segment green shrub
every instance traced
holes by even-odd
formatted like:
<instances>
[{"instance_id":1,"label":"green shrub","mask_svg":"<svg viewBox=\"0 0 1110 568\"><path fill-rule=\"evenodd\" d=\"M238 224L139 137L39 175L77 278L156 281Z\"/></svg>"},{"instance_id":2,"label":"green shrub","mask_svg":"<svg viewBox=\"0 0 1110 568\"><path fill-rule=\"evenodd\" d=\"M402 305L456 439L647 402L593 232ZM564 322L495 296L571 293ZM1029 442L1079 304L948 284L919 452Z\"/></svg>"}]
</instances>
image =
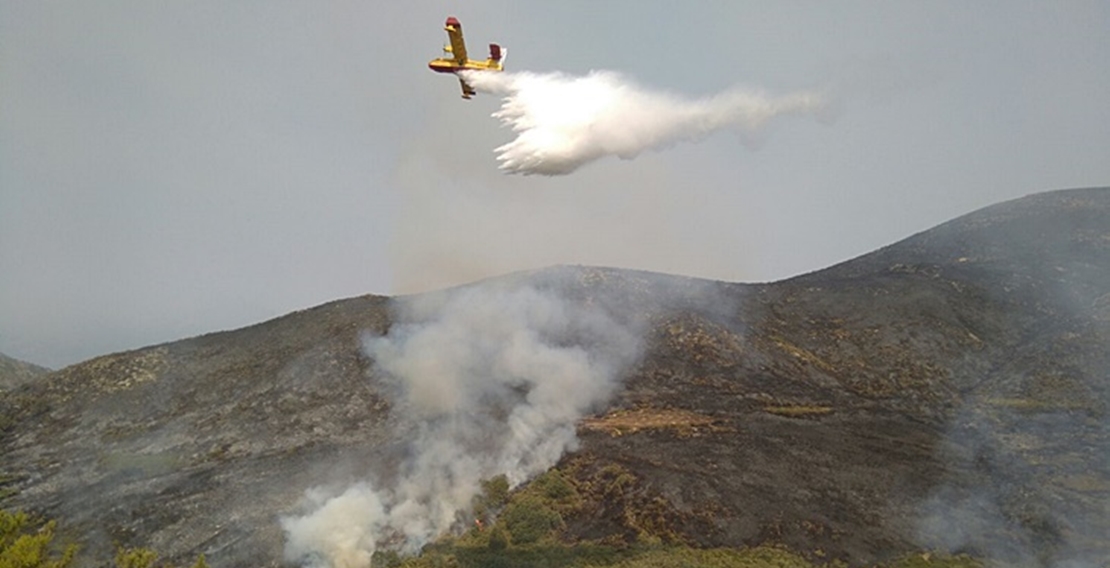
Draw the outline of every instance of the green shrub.
<instances>
[{"instance_id":1,"label":"green shrub","mask_svg":"<svg viewBox=\"0 0 1110 568\"><path fill-rule=\"evenodd\" d=\"M23 512L11 513L0 510L0 568L65 568L72 564L77 549L71 545L59 554L52 552L56 523L52 521L40 525Z\"/></svg>"},{"instance_id":2,"label":"green shrub","mask_svg":"<svg viewBox=\"0 0 1110 568\"><path fill-rule=\"evenodd\" d=\"M578 497L577 492L573 486L559 471L553 469L546 472L537 478L532 482L531 487L535 487L540 493L544 497L558 503L568 503L573 501Z\"/></svg>"},{"instance_id":3,"label":"green shrub","mask_svg":"<svg viewBox=\"0 0 1110 568\"><path fill-rule=\"evenodd\" d=\"M115 558L115 563L118 568L152 568L158 557L156 553L148 549L136 548L129 549L121 548L117 551Z\"/></svg>"},{"instance_id":4,"label":"green shrub","mask_svg":"<svg viewBox=\"0 0 1110 568\"><path fill-rule=\"evenodd\" d=\"M491 551L503 551L509 546L509 537L499 523L492 528L489 535L488 548Z\"/></svg>"},{"instance_id":5,"label":"green shrub","mask_svg":"<svg viewBox=\"0 0 1110 568\"><path fill-rule=\"evenodd\" d=\"M481 482L481 491L473 498L472 507L475 518L485 522L498 511L505 506L509 499L509 484L505 475L499 475Z\"/></svg>"},{"instance_id":6,"label":"green shrub","mask_svg":"<svg viewBox=\"0 0 1110 568\"><path fill-rule=\"evenodd\" d=\"M550 508L541 500L535 497L525 497L518 499L514 499L507 507L499 520L499 524L503 523L508 532L513 543L521 545L534 543L547 536L554 530L562 525L562 518L558 513Z\"/></svg>"},{"instance_id":7,"label":"green shrub","mask_svg":"<svg viewBox=\"0 0 1110 568\"><path fill-rule=\"evenodd\" d=\"M67 568L75 562L76 547L71 545L59 552L53 544L56 521L42 522L36 521L24 512L11 512L0 510L0 568ZM117 551L114 561L116 568L155 568L158 556L155 552L143 548L127 549L122 548ZM190 568L209 568L203 553ZM171 568L168 564L160 568Z\"/></svg>"},{"instance_id":8,"label":"green shrub","mask_svg":"<svg viewBox=\"0 0 1110 568\"><path fill-rule=\"evenodd\" d=\"M400 556L396 551L388 550L376 550L371 559L371 568L397 568L402 565L402 560Z\"/></svg>"},{"instance_id":9,"label":"green shrub","mask_svg":"<svg viewBox=\"0 0 1110 568\"><path fill-rule=\"evenodd\" d=\"M509 488L509 483L505 475L499 475L482 482L482 491L486 505L492 509L498 509L504 506L508 502Z\"/></svg>"}]
</instances>

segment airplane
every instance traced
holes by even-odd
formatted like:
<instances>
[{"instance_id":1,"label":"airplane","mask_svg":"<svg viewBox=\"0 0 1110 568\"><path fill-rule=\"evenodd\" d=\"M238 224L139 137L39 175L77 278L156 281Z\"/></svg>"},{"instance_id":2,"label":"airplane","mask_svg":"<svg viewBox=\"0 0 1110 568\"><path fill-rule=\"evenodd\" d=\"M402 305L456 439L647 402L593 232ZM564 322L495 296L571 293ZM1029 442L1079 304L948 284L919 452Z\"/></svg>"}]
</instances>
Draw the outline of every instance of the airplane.
<instances>
[{"instance_id":1,"label":"airplane","mask_svg":"<svg viewBox=\"0 0 1110 568\"><path fill-rule=\"evenodd\" d=\"M507 54L507 50L494 43L489 44L490 54L488 59L484 61L468 59L461 24L453 15L446 19L445 29L448 33L450 43L444 46L443 50L446 56L431 60L428 65L431 70L442 73L456 73L461 70L503 71L503 59ZM477 92L463 78L459 77L463 99L470 99Z\"/></svg>"}]
</instances>

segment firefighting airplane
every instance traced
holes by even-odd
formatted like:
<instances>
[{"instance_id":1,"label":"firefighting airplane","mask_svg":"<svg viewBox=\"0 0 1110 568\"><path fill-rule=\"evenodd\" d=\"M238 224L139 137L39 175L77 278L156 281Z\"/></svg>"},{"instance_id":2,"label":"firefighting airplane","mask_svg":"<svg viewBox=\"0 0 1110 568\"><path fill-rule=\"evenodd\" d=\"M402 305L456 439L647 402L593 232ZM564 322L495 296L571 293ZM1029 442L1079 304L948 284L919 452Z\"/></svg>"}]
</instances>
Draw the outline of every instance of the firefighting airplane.
<instances>
[{"instance_id":1,"label":"firefighting airplane","mask_svg":"<svg viewBox=\"0 0 1110 568\"><path fill-rule=\"evenodd\" d=\"M428 63L430 70L442 73L456 73L461 70L471 70L502 71L504 58L507 53L507 49L503 49L500 45L493 43L489 44L490 52L489 58L484 61L468 59L460 22L454 16L446 18L445 29L448 33L450 43L443 47L446 57L434 59ZM477 93L463 78L459 77L463 99L469 99Z\"/></svg>"}]
</instances>

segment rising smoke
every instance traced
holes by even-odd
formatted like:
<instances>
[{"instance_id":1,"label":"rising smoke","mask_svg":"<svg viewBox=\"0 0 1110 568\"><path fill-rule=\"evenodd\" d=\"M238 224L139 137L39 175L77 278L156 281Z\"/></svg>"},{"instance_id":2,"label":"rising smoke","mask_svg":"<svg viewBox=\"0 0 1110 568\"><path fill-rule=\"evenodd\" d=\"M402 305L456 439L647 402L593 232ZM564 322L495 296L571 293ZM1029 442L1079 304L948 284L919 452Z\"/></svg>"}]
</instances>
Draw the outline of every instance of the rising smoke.
<instances>
[{"instance_id":1,"label":"rising smoke","mask_svg":"<svg viewBox=\"0 0 1110 568\"><path fill-rule=\"evenodd\" d=\"M576 447L575 422L609 398L621 373L640 352L635 325L620 321L596 299L590 308L564 300L557 288L500 281L398 300L394 325L387 335L365 339L364 349L375 362L375 375L385 382L384 392L391 404L391 417L404 423L398 429L408 432L409 447L395 478L377 487L365 481L336 494L319 488L306 495L312 510L304 516L283 518L287 559L310 566L366 567L376 549L385 546L409 553L458 524L484 479L505 473L513 486L553 466L563 453Z\"/></svg>"},{"instance_id":2,"label":"rising smoke","mask_svg":"<svg viewBox=\"0 0 1110 568\"><path fill-rule=\"evenodd\" d=\"M565 175L599 158L615 155L623 159L632 159L646 150L657 150L684 141L697 141L718 130L732 129L742 136L755 136L772 118L792 114L818 114L827 108L821 96L806 92L777 96L735 89L706 98L693 100L646 89L620 74L606 71L596 71L582 77L562 74L464 72L465 79L479 91L503 96L502 107L492 115L518 134L516 139L495 149L502 170L509 173L551 175Z\"/></svg>"}]
</instances>

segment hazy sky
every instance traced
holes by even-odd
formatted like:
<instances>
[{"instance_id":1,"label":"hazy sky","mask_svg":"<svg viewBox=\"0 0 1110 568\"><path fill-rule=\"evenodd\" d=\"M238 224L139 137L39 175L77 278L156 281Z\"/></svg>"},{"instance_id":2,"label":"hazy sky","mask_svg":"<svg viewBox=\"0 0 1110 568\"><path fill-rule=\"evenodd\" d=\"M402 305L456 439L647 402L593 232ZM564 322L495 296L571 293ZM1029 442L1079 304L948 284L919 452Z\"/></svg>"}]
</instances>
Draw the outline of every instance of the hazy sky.
<instances>
[{"instance_id":1,"label":"hazy sky","mask_svg":"<svg viewBox=\"0 0 1110 568\"><path fill-rule=\"evenodd\" d=\"M738 281L777 280L846 260L988 204L1048 189L1110 184L1110 2L690 2L437 2L205 1L197 2L0 0L0 352L54 368L102 354L249 324L339 298L430 289L516 270L560 263L612 265ZM817 88L835 95L835 121L786 118L773 124L756 150L726 132L629 161L607 158L562 178L506 176L499 172L492 149L513 137L489 116L499 101L487 95L463 102L454 79L430 72L425 63L440 54L447 14L461 19L470 48L480 55L491 40L507 45L509 70L585 72L601 69L623 72L645 86L696 98L737 86L780 92Z\"/></svg>"}]
</instances>

